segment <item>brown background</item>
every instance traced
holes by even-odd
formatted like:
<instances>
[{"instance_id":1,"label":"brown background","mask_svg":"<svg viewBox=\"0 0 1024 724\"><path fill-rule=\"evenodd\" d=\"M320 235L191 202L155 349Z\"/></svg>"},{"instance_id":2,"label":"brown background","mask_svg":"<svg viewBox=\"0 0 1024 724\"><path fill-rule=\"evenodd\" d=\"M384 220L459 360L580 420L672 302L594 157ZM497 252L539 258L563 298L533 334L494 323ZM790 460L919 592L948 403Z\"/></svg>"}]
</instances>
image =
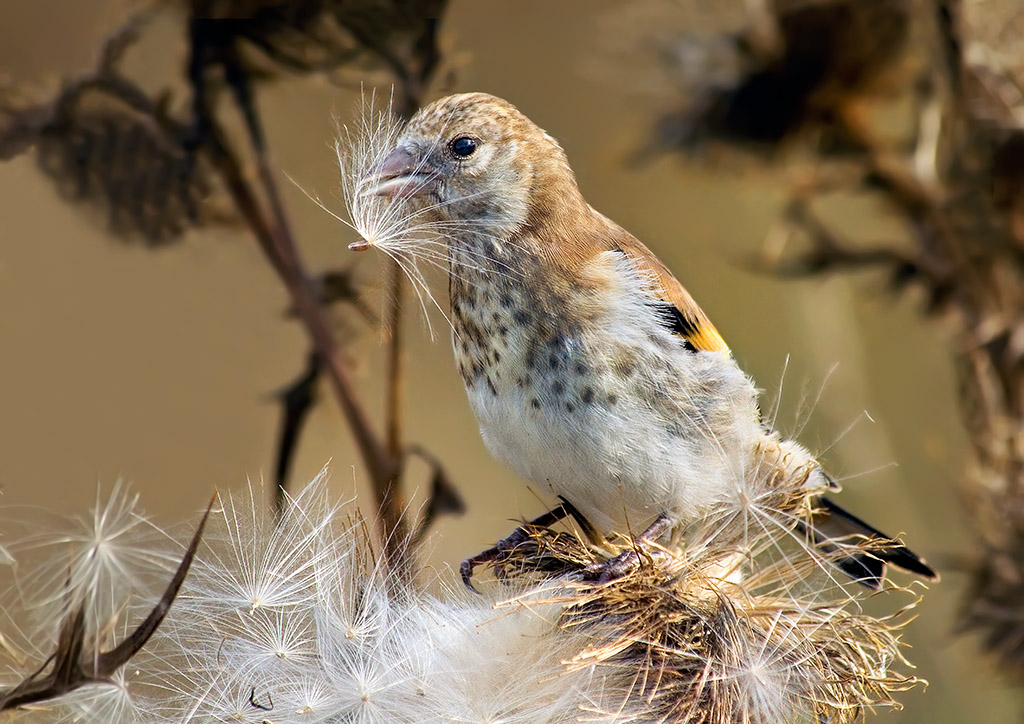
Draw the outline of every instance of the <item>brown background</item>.
<instances>
[{"instance_id":1,"label":"brown background","mask_svg":"<svg viewBox=\"0 0 1024 724\"><path fill-rule=\"evenodd\" d=\"M507 98L563 142L590 203L637 234L675 270L716 322L744 366L774 398L788 357L779 425L819 451L846 486L843 502L888 532L903 531L913 546L944 570L907 631L911 658L931 686L904 696L905 711L880 715L883 721L932 722L993 721L1016 715L1016 699L970 641L952 633L956 603L965 578L955 570L958 557L970 549L957 490L966 447L956 411L947 340L939 326L920 321L914 295L895 300L873 276L786 283L744 270L744 256L759 248L779 208L778 178L717 171L665 157L636 170L624 163L646 134L655 107L608 71L601 19L614 4L589 1L485 3L453 2L445 27L446 37L465 60L454 90L486 90ZM0 502L80 512L119 478L131 480L158 521L179 522L204 505L213 487L236 488L271 471L278 411L267 395L300 372L306 348L302 329L282 316L286 296L249 237L228 230L193 233L181 244L155 252L111 240L100 219L65 203L27 156L0 167ZM455 372L442 318L433 315L438 341L431 343L420 316L409 314L408 435L441 456L469 503L469 515L443 521L432 541L432 562L451 566L509 530L509 519L539 512L543 504L485 452ZM128 0L8 0L0 6L0 71L47 86L91 66L99 40L122 19ZM276 167L341 211L333 159L331 114L350 115L356 95L322 80L292 79L266 87L260 95ZM327 394L310 419L296 464L295 480L308 480L329 460L337 496L350 496L361 475L348 433ZM345 251L353 235L285 181L283 187L307 261L313 269L350 262L369 267L366 278L375 278L376 258ZM157 19L156 42L131 54L128 67L143 78L173 76L183 63L183 46L173 19ZM380 400L380 335L371 330L353 344L367 401ZM848 212L850 224L879 224L877 207L862 206ZM809 415L795 416L800 400L825 386ZM379 308L381 291L374 286L366 298ZM435 287L443 303L445 281L437 277Z\"/></svg>"}]
</instances>

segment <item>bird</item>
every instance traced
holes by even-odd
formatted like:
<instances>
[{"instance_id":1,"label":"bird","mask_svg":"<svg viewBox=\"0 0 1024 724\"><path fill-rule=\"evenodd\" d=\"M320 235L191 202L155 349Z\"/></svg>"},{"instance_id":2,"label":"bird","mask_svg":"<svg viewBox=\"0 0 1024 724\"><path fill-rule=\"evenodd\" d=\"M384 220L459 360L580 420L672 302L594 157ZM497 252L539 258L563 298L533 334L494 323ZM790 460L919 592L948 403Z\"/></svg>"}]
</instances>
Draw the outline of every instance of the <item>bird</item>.
<instances>
[{"instance_id":1,"label":"bird","mask_svg":"<svg viewBox=\"0 0 1024 724\"><path fill-rule=\"evenodd\" d=\"M452 333L456 363L484 441L491 454L561 503L533 523L546 525L570 514L596 533L643 531L635 540L652 543L728 502L750 479L772 471L789 476L802 472L809 489L825 491L838 487L806 448L771 431L760 414L756 384L739 366L718 330L671 271L640 240L586 203L560 143L507 101L484 92L449 95L421 108L406 124L393 144L358 182L359 195L413 204L418 218L433 222L447 245ZM897 542L868 553L859 550L838 556L837 565L851 578L871 587L880 587L888 563L930 580L938 575L921 557ZM819 497L807 531L818 546L835 551L834 541L855 536L889 541L889 537L825 497ZM464 562L460 572L469 587L475 564L495 559L525 536L522 527L493 548ZM618 576L638 561L630 550L601 573L601 581ZM364 250L370 242L360 241L351 247Z\"/></svg>"}]
</instances>

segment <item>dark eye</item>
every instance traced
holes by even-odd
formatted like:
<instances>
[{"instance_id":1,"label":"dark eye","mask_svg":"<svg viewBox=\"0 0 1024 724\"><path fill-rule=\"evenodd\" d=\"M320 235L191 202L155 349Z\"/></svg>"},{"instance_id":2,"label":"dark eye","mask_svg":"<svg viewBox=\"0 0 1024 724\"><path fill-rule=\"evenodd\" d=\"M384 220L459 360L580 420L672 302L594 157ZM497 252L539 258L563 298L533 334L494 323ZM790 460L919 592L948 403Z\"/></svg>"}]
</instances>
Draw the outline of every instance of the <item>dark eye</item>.
<instances>
[{"instance_id":1,"label":"dark eye","mask_svg":"<svg viewBox=\"0 0 1024 724\"><path fill-rule=\"evenodd\" d=\"M472 155L477 150L477 142L474 138L467 136L460 136L450 142L449 147L452 154L458 158L466 158Z\"/></svg>"}]
</instances>

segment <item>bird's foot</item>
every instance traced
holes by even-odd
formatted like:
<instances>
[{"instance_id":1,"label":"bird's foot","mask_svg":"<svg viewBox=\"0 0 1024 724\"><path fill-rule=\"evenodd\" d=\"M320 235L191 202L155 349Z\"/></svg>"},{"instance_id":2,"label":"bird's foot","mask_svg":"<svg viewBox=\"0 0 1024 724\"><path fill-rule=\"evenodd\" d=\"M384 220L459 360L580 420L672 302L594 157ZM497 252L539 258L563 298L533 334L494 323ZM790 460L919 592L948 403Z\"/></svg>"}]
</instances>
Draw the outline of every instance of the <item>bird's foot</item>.
<instances>
[{"instance_id":1,"label":"bird's foot","mask_svg":"<svg viewBox=\"0 0 1024 724\"><path fill-rule=\"evenodd\" d=\"M555 508L524 525L517 528L509 535L499 541L492 547L463 561L460 566L460 575L465 586L474 593L479 593L471 581L475 568L481 564L494 563L497 576L502 579L501 563L507 561L514 550L531 539L536 528L546 528L570 516L574 519L586 536L593 541L600 538L584 516L566 500L562 499L561 503Z\"/></svg>"},{"instance_id":2,"label":"bird's foot","mask_svg":"<svg viewBox=\"0 0 1024 724\"><path fill-rule=\"evenodd\" d=\"M663 513L638 537L634 539L633 544L630 548L617 556L601 563L592 564L584 570L584 578L602 584L621 578L638 568L641 562L640 551L651 554L653 543L671 527L671 520L668 515Z\"/></svg>"},{"instance_id":3,"label":"bird's foot","mask_svg":"<svg viewBox=\"0 0 1024 724\"><path fill-rule=\"evenodd\" d=\"M584 571L584 579L602 584L621 578L640 567L640 557L636 547L634 547L613 558L603 562L589 565ZM635 546L648 545L646 541L636 540Z\"/></svg>"},{"instance_id":4,"label":"bird's foot","mask_svg":"<svg viewBox=\"0 0 1024 724\"><path fill-rule=\"evenodd\" d=\"M475 593L480 593L473 585L471 580L476 566L486 563L495 563L506 559L511 552L521 544L529 540L531 534L528 528L536 523L532 521L529 525L516 528L512 533L499 541L492 547L464 560L460 565L460 575L465 586Z\"/></svg>"}]
</instances>

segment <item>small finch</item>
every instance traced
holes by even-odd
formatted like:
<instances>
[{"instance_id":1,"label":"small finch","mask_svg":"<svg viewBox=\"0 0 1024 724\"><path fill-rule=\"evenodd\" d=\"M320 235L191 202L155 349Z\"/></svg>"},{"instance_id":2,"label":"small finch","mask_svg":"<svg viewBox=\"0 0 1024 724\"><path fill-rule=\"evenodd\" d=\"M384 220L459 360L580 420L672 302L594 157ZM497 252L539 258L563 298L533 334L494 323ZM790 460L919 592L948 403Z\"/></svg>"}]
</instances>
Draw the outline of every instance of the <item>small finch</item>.
<instances>
[{"instance_id":1,"label":"small finch","mask_svg":"<svg viewBox=\"0 0 1024 724\"><path fill-rule=\"evenodd\" d=\"M555 140L507 102L485 93L451 95L421 109L399 134L394 146L359 183L362 198L389 197L413 205L416 219L434 224L447 245L453 339L457 365L488 450L528 480L562 500L563 505L537 521L547 523L567 514L578 514L601 533L643 531L639 541L655 541L733 501L751 479L791 478L802 470L808 490L823 491L836 487L809 452L795 442L781 439L761 421L755 385L737 364L719 333L689 294L655 255L631 234L592 208L582 196L563 150ZM871 554L852 551L837 563L850 577L878 587L888 562L930 579L935 571L909 549L894 543ZM824 498L818 499L808 532L819 546L835 551L829 541L852 537L889 538ZM494 559L500 546L462 564L467 584L475 562ZM619 560L601 578L617 576L629 561Z\"/></svg>"}]
</instances>

